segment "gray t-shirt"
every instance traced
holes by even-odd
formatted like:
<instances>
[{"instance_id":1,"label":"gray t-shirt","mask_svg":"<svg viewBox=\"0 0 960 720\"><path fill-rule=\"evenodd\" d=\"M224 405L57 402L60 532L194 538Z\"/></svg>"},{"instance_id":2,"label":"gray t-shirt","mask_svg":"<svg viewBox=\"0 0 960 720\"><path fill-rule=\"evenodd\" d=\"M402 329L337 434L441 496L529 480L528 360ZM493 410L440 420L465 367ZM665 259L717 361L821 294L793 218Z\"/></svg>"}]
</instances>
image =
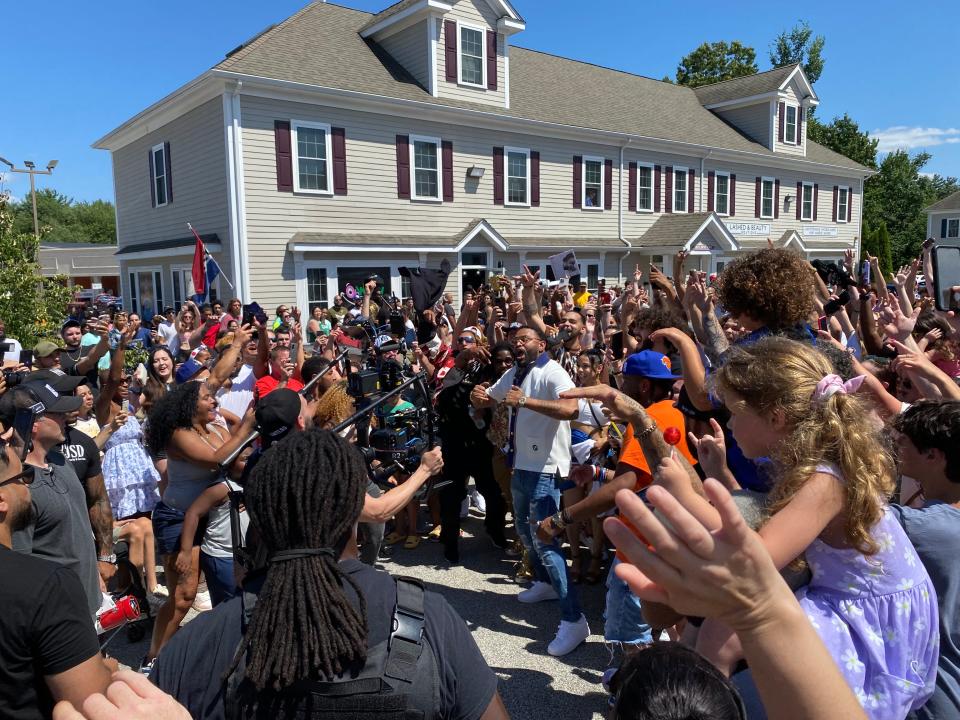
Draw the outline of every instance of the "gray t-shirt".
<instances>
[{"instance_id":1,"label":"gray t-shirt","mask_svg":"<svg viewBox=\"0 0 960 720\"><path fill-rule=\"evenodd\" d=\"M935 720L960 717L960 565L956 562L960 553L960 510L952 505L933 500L921 509L892 505L893 511L913 544L933 583L939 603L940 645L940 656L934 694L923 707L916 711L917 718Z\"/></svg>"},{"instance_id":2,"label":"gray t-shirt","mask_svg":"<svg viewBox=\"0 0 960 720\"><path fill-rule=\"evenodd\" d=\"M47 456L48 468L37 468L34 482L29 486L36 519L29 527L13 534L13 549L52 561L71 569L76 573L84 589L92 619L101 605L97 554L83 487L74 470L59 451L52 451Z\"/></svg>"}]
</instances>

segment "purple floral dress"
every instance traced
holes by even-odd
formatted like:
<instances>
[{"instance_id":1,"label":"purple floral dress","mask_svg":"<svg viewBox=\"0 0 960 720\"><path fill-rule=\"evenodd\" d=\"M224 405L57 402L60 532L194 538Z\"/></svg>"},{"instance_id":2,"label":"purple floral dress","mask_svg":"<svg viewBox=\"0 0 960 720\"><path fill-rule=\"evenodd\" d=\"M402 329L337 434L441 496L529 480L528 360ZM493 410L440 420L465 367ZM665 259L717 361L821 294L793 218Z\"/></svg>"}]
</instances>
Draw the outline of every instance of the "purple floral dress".
<instances>
[{"instance_id":1,"label":"purple floral dress","mask_svg":"<svg viewBox=\"0 0 960 720\"><path fill-rule=\"evenodd\" d=\"M877 720L902 720L910 710L922 706L933 692L939 652L938 603L932 583L914 548L888 507L870 533L881 549L875 555L867 557L855 550L833 548L817 538L804 553L812 574L809 585L797 591L798 600L870 718ZM842 479L837 467L821 466L818 470Z\"/></svg>"}]
</instances>

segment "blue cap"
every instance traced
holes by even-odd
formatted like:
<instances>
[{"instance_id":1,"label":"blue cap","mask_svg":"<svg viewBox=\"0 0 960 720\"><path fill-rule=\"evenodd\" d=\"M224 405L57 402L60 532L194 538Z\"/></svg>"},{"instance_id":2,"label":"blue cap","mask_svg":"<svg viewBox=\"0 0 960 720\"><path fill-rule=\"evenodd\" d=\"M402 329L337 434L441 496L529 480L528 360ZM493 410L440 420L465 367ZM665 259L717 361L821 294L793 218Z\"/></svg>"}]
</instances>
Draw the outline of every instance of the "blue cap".
<instances>
[{"instance_id":1,"label":"blue cap","mask_svg":"<svg viewBox=\"0 0 960 720\"><path fill-rule=\"evenodd\" d=\"M644 350L629 356L622 367L622 374L629 376L637 376L652 379L678 379L682 376L672 374L672 364L668 357L658 352L650 350Z\"/></svg>"},{"instance_id":2,"label":"blue cap","mask_svg":"<svg viewBox=\"0 0 960 720\"><path fill-rule=\"evenodd\" d=\"M182 384L192 379L197 374L204 369L204 365L192 358L190 358L182 364L180 366L176 371L175 376L177 384Z\"/></svg>"}]
</instances>

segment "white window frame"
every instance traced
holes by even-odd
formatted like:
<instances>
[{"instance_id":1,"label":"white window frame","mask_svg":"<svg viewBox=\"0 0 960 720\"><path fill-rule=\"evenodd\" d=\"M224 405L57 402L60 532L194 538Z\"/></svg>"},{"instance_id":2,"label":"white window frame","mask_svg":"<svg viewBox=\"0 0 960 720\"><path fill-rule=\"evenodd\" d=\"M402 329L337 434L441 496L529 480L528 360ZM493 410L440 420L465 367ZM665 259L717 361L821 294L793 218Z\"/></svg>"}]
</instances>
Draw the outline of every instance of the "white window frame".
<instances>
[{"instance_id":1,"label":"white window frame","mask_svg":"<svg viewBox=\"0 0 960 720\"><path fill-rule=\"evenodd\" d=\"M774 219L776 212L776 178L772 177L761 177L761 184L760 209L760 218L765 219ZM770 214L764 214L764 189L769 181L771 191L770 200Z\"/></svg>"},{"instance_id":2,"label":"white window frame","mask_svg":"<svg viewBox=\"0 0 960 720\"><path fill-rule=\"evenodd\" d=\"M140 303L140 291L139 274L144 273L151 273L154 284L154 292L155 314L160 314L166 304L163 286L163 267L152 266L127 266L125 270L128 285L134 278L136 287L130 286L130 295L124 299L124 309L130 312L135 312L140 315L142 320L148 320L143 315L143 309ZM159 299L156 284L159 276L160 283L159 292Z\"/></svg>"},{"instance_id":3,"label":"white window frame","mask_svg":"<svg viewBox=\"0 0 960 720\"><path fill-rule=\"evenodd\" d=\"M955 239L960 237L960 218L956 217L950 218L945 218L947 223L946 230L946 239ZM951 234L951 224L954 224L955 230L954 234Z\"/></svg>"},{"instance_id":4,"label":"white window frame","mask_svg":"<svg viewBox=\"0 0 960 720\"><path fill-rule=\"evenodd\" d=\"M637 178L637 184L636 207L638 213L654 213L655 185L656 181L654 171L654 164L645 162L637 162L637 167L638 171ZM650 200L649 207L642 207L640 200L640 192L641 188L639 168L647 168L650 172L650 182L649 186L650 196Z\"/></svg>"},{"instance_id":5,"label":"white window frame","mask_svg":"<svg viewBox=\"0 0 960 720\"><path fill-rule=\"evenodd\" d=\"M169 204L168 189L168 181L166 173L167 158L165 144L161 142L151 148L151 165L153 176L150 181L153 183L154 193L155 207L162 207ZM157 181L162 178L161 186L163 190L164 201L161 203L157 194ZM158 169L156 166L156 154L159 150L163 155L163 160L162 167Z\"/></svg>"},{"instance_id":6,"label":"white window frame","mask_svg":"<svg viewBox=\"0 0 960 720\"><path fill-rule=\"evenodd\" d=\"M798 130L799 110L798 106L786 103L784 113L784 143L786 144L799 145L798 136ZM790 127L789 112L792 108L794 112L793 131L793 137L791 140L789 131Z\"/></svg>"},{"instance_id":7,"label":"white window frame","mask_svg":"<svg viewBox=\"0 0 960 720\"><path fill-rule=\"evenodd\" d=\"M673 169L674 176L672 186L672 208L673 212L688 212L689 184L689 176L688 172L689 168L680 166L680 167L675 166ZM677 202L677 178L682 175L683 179L683 209L679 208Z\"/></svg>"},{"instance_id":8,"label":"white window frame","mask_svg":"<svg viewBox=\"0 0 960 720\"><path fill-rule=\"evenodd\" d=\"M849 211L848 207L849 207L851 195L849 186L844 186L838 186L837 203L837 223L848 223L847 219ZM845 201L841 204L841 198ZM841 213L841 207L843 208Z\"/></svg>"},{"instance_id":9,"label":"white window frame","mask_svg":"<svg viewBox=\"0 0 960 720\"><path fill-rule=\"evenodd\" d=\"M339 285L338 270L340 266L351 267L365 267L378 268L387 267L391 270L389 278L384 278L387 295L394 293L399 295L401 288L401 277L399 273L399 266L406 265L411 266L417 263L415 256L406 260L401 259L388 261L359 259L344 255L342 259L336 260L312 258L308 259L297 253L294 260L295 266L295 279L297 307L308 308L308 300L307 269L311 268L327 270L327 307L333 307L334 297L340 292Z\"/></svg>"},{"instance_id":10,"label":"white window frame","mask_svg":"<svg viewBox=\"0 0 960 720\"><path fill-rule=\"evenodd\" d=\"M510 147L504 147L504 204L508 206L530 207L531 203L531 175L530 150L526 148ZM523 202L512 202L509 200L510 192L510 166L509 157L510 153L525 155L525 197L527 199Z\"/></svg>"},{"instance_id":11,"label":"white window frame","mask_svg":"<svg viewBox=\"0 0 960 720\"><path fill-rule=\"evenodd\" d=\"M177 301L175 295L176 284L175 279L177 273L185 273L190 276L190 280L192 285L192 265L173 265L170 267L171 287L171 295L169 305L174 307L177 312L179 312L180 307L177 307ZM181 282L181 292L184 294L180 301L181 306L192 297L186 293L186 288Z\"/></svg>"},{"instance_id":12,"label":"white window frame","mask_svg":"<svg viewBox=\"0 0 960 720\"><path fill-rule=\"evenodd\" d=\"M442 203L443 199L443 169L442 146L441 138L437 137L416 135L409 135L410 191L411 200ZM416 142L425 142L435 144L437 156L437 196L422 196L417 193L416 182L415 148Z\"/></svg>"},{"instance_id":13,"label":"white window frame","mask_svg":"<svg viewBox=\"0 0 960 720\"><path fill-rule=\"evenodd\" d=\"M331 128L330 124L310 121L291 120L291 151L293 162L293 191L297 193L333 196L333 175ZM325 134L325 144L327 189L320 189L304 188L300 186L299 170L298 131L300 127L323 130Z\"/></svg>"},{"instance_id":14,"label":"white window frame","mask_svg":"<svg viewBox=\"0 0 960 720\"><path fill-rule=\"evenodd\" d=\"M810 182L802 182L801 189L801 195L798 201L800 204L800 217L801 221L812 221L814 215L816 198L814 190L814 183ZM809 188L810 195L810 211L809 215L805 213L805 196Z\"/></svg>"},{"instance_id":15,"label":"white window frame","mask_svg":"<svg viewBox=\"0 0 960 720\"><path fill-rule=\"evenodd\" d=\"M730 201L730 173L726 171L718 171L714 171L714 192L713 205L714 211L718 216L729 217ZM725 177L727 182L726 193L726 211L721 213L718 209L719 183L719 177Z\"/></svg>"},{"instance_id":16,"label":"white window frame","mask_svg":"<svg viewBox=\"0 0 960 720\"><path fill-rule=\"evenodd\" d=\"M600 156L592 156L584 155L582 159L581 186L581 209L591 211L602 211L605 206L604 188L605 184L605 158ZM587 162L597 162L600 166L600 177L598 199L598 204L595 206L587 206L586 201L586 191L587 187L586 176L586 166Z\"/></svg>"},{"instance_id":17,"label":"white window frame","mask_svg":"<svg viewBox=\"0 0 960 720\"><path fill-rule=\"evenodd\" d=\"M487 28L477 25L457 21L457 72L458 84L474 88L487 89L487 58L486 35ZM481 71L482 79L480 83L475 83L464 81L462 71L463 67L462 58L462 29L467 29L480 32L481 36Z\"/></svg>"}]
</instances>

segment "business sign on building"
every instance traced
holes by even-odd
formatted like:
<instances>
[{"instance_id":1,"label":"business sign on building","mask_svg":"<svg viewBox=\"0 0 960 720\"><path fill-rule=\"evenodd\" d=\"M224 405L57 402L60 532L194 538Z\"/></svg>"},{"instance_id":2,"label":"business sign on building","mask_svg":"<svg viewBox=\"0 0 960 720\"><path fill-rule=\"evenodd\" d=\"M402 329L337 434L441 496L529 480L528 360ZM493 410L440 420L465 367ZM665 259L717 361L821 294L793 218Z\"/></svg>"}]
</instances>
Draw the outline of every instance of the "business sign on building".
<instances>
[{"instance_id":1,"label":"business sign on building","mask_svg":"<svg viewBox=\"0 0 960 720\"><path fill-rule=\"evenodd\" d=\"M735 235L752 236L769 236L771 232L771 224L757 223L738 223L725 223L730 232Z\"/></svg>"},{"instance_id":2,"label":"business sign on building","mask_svg":"<svg viewBox=\"0 0 960 720\"><path fill-rule=\"evenodd\" d=\"M801 228L801 233L803 237L838 237L838 228L834 226L804 225Z\"/></svg>"}]
</instances>

